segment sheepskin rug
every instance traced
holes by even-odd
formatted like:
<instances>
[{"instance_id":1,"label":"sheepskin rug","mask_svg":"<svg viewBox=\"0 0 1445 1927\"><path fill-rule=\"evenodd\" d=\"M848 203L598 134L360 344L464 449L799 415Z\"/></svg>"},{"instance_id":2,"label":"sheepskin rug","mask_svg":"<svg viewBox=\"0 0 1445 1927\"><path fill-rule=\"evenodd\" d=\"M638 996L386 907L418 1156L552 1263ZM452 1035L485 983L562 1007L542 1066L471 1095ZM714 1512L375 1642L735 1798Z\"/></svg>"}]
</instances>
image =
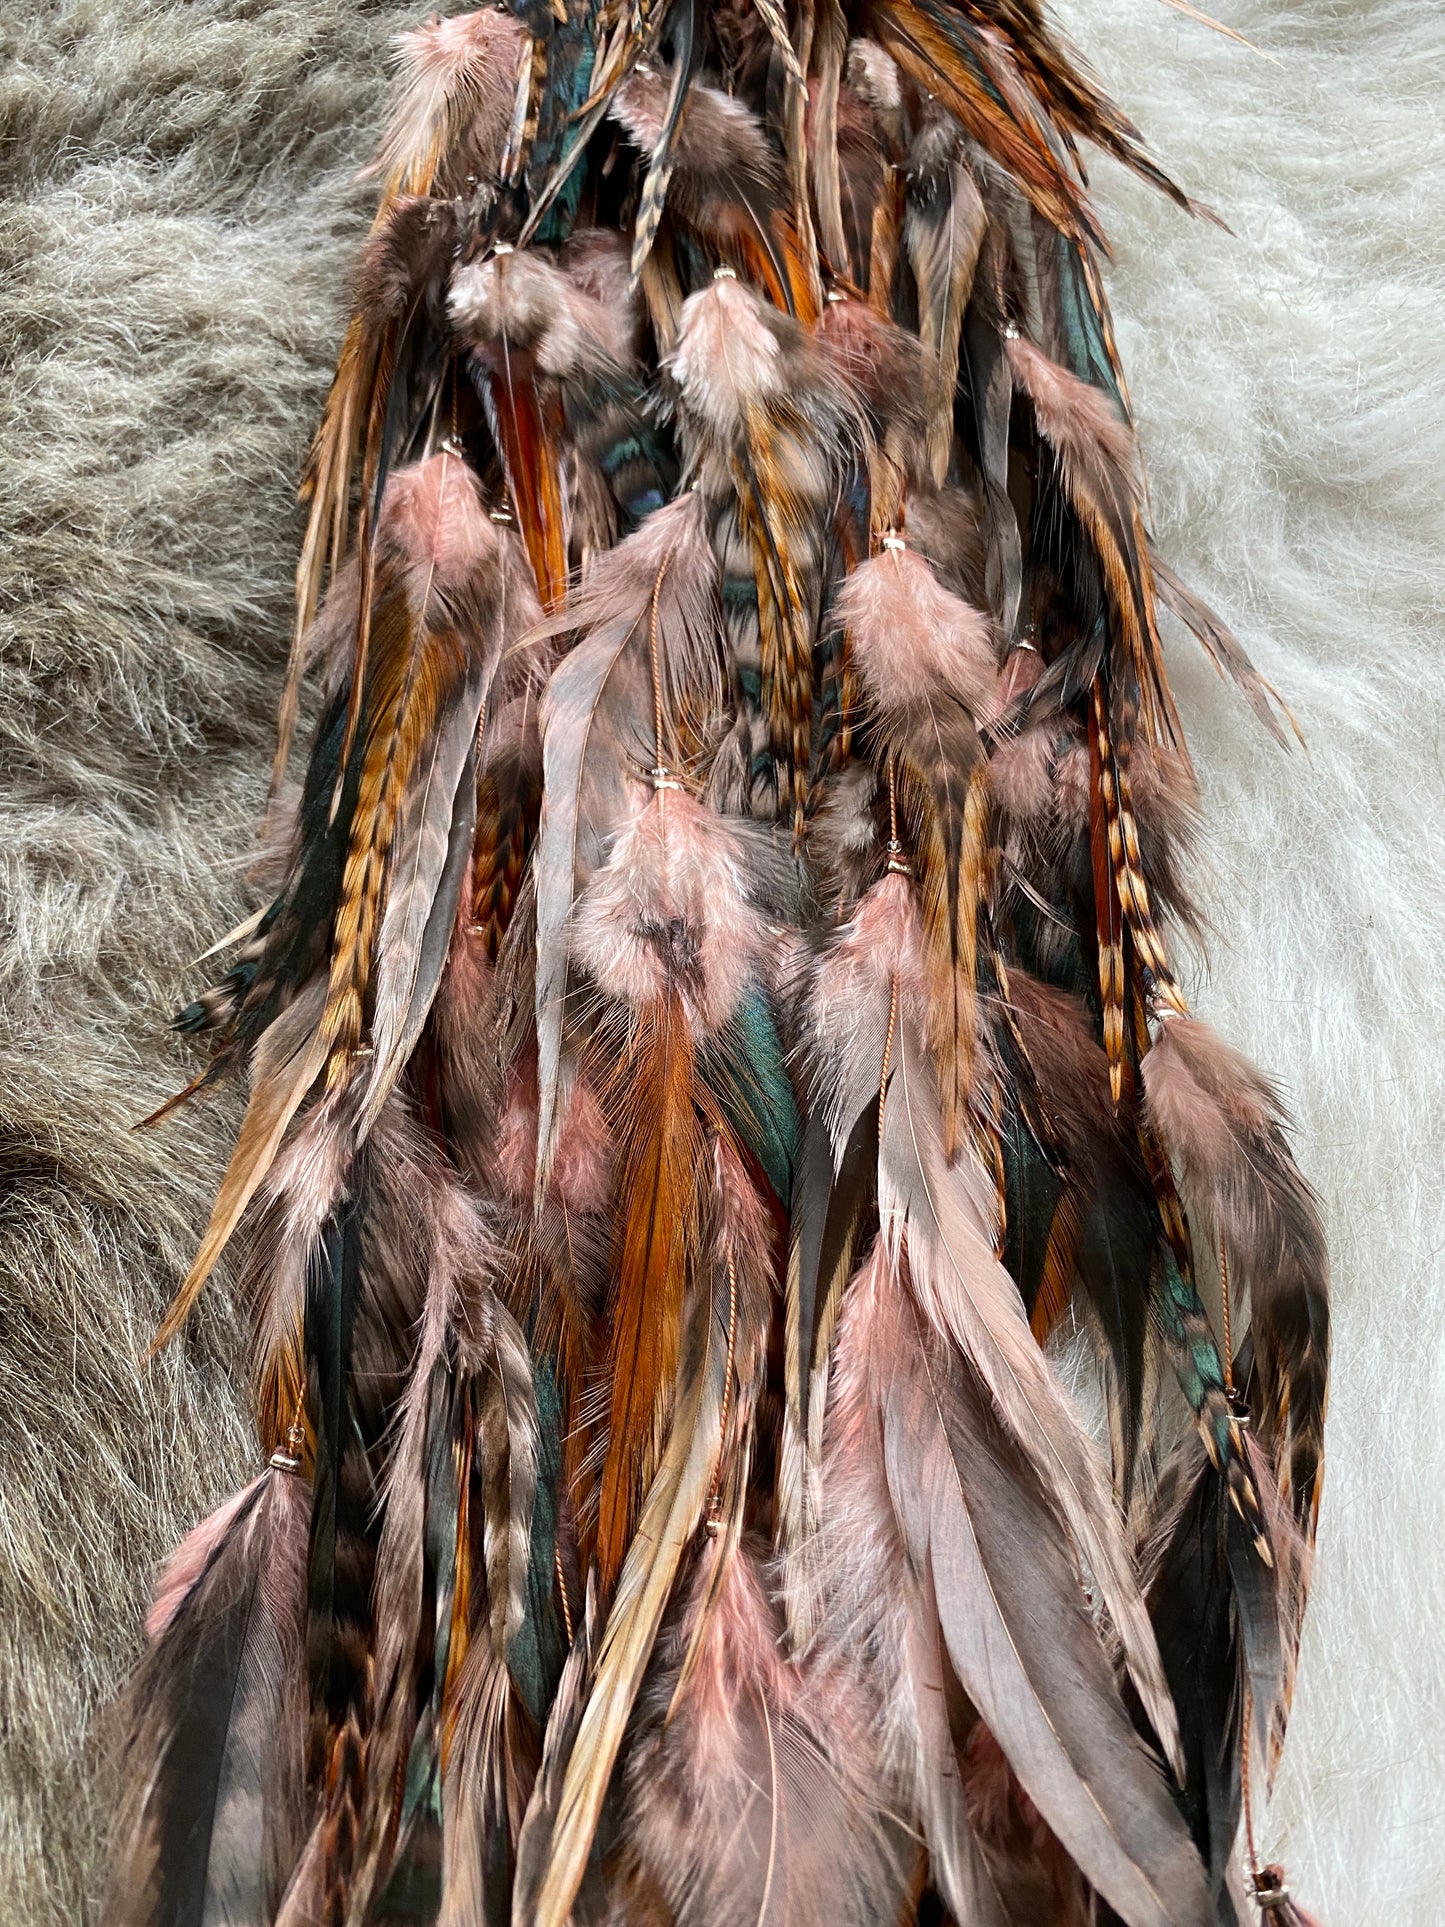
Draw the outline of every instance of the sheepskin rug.
<instances>
[{"instance_id":1,"label":"sheepskin rug","mask_svg":"<svg viewBox=\"0 0 1445 1927\"><path fill-rule=\"evenodd\" d=\"M0 20L0 853L0 1912L5 1927L68 1927L91 1916L103 1842L105 1705L135 1654L148 1578L171 1543L245 1472L249 1449L235 1320L217 1287L174 1352L146 1363L146 1343L202 1224L234 1112L202 1107L153 1136L129 1128L188 1073L164 1023L201 951L248 908L243 869L267 759L298 525L291 490L338 339L348 260L365 211L352 177L373 129L397 9L341 0L54 0ZM1301 1161L1326 1201L1338 1282L1332 1453L1294 1726L1263 1841L1334 1927L1431 1927L1445 1916L1445 1224L1440 1167L1445 1144L1445 858L1439 601L1445 430L1443 25L1431 0L1211 0L1256 52L1148 0L1067 0L1066 23L1185 184L1218 208L1233 234L1193 223L1104 167L1096 185L1118 248L1111 281L1165 553L1233 622L1302 721L1310 754L1281 755L1186 640L1171 655L1212 825L1214 938L1197 980L1199 1006L1292 1090Z\"/></svg>"}]
</instances>

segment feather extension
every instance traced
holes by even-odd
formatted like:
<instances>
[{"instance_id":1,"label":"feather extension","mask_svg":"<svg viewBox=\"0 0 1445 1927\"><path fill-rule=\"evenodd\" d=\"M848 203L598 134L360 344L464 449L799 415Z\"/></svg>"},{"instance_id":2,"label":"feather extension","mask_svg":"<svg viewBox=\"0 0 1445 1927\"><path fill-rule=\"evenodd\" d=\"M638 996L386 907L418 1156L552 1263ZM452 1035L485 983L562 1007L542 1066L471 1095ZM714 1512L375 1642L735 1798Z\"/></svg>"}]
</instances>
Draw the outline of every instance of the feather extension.
<instances>
[{"instance_id":1,"label":"feather extension","mask_svg":"<svg viewBox=\"0 0 1445 1927\"><path fill-rule=\"evenodd\" d=\"M1126 1921L1196 1920L1202 1902L1202 1874L1157 1765L1131 1731L1068 1559L1040 1557L1047 1531L1020 1562L1018 1520L1026 1507L1048 1509L1041 1490L1016 1458L976 1379L945 1366L917 1308L909 1306L897 1272L881 1245L856 1282L843 1318L867 1326L869 1384L889 1500L912 1572L930 1576L946 1649L960 1683L1038 1806L1088 1878ZM1046 1675L1057 1666L1072 1675L1071 1686L1049 1685ZM1095 1689L1077 1700L1072 1681L1091 1676ZM847 1353L840 1337L840 1371Z\"/></svg>"},{"instance_id":2,"label":"feather extension","mask_svg":"<svg viewBox=\"0 0 1445 1927\"><path fill-rule=\"evenodd\" d=\"M1165 1752L1177 1756L1174 1713L1138 1589L1119 1535L1110 1497L1075 1419L1038 1353L1011 1280L994 1256L991 1218L995 1192L982 1171L948 1173L930 1110L927 1074L906 1024L899 1029L898 1095L885 1111L880 1157L881 1208L891 1237L907 1232L910 1274L928 1316L966 1352L1088 1562L1123 1643L1129 1669Z\"/></svg>"},{"instance_id":3,"label":"feather extension","mask_svg":"<svg viewBox=\"0 0 1445 1927\"><path fill-rule=\"evenodd\" d=\"M697 1635L695 1621L706 1598L712 1613L702 1657L670 1704L663 1698L670 1680L667 1656L661 1658L656 1712L629 1765L629 1825L636 1857L682 1927L749 1927L756 1921L785 1921L801 1927L823 1927L827 1921L865 1924L887 1916L901 1902L910 1854L903 1829L877 1810L858 1772L857 1708L848 1708L844 1688L824 1686L786 1662L759 1565L745 1550L731 1553L716 1539L701 1558L684 1619L661 1652Z\"/></svg>"},{"instance_id":4,"label":"feather extension","mask_svg":"<svg viewBox=\"0 0 1445 1927\"><path fill-rule=\"evenodd\" d=\"M563 1927L579 1887L606 1790L628 1720L684 1550L701 1520L718 1453L726 1359L726 1301L714 1276L699 1295L686 1337L668 1440L620 1574L597 1653L594 1681L560 1785L551 1837L536 1890L517 1889L513 1905L513 1922L534 1921L538 1927Z\"/></svg>"},{"instance_id":5,"label":"feather extension","mask_svg":"<svg viewBox=\"0 0 1445 1927\"><path fill-rule=\"evenodd\" d=\"M1250 1896L1289 1919L1278 1869L1237 1863L1286 1731L1321 1481L1330 1324L1324 1240L1272 1086L1188 1015L1170 960L1175 931L1206 934L1188 882L1199 802L1159 640L1167 607L1281 740L1292 719L1228 632L1158 559L1082 149L1096 146L1197 214L1032 0L519 0L427 22L401 37L349 325L305 473L296 616L252 913L175 1022L211 1056L152 1123L237 1072L249 1096L205 1234L157 1339L171 1339L234 1236L252 1325L257 1428L269 1468L185 1542L159 1587L130 1716L108 1917L122 1927L562 1927L595 1923L1218 1927ZM1113 1480L1044 1349L1073 1314L1100 1357ZM1205 1306L1218 1250L1225 1344Z\"/></svg>"},{"instance_id":6,"label":"feather extension","mask_svg":"<svg viewBox=\"0 0 1445 1927\"><path fill-rule=\"evenodd\" d=\"M185 1540L161 1580L147 1628L151 1649L131 1688L130 1725L123 1762L130 1794L117 1819L117 1854L104 1918L120 1927L128 1923L225 1921L263 1925L271 1922L299 1842L304 1812L303 1752L305 1696L302 1653L307 1497L304 1485L290 1472L270 1468Z\"/></svg>"},{"instance_id":7,"label":"feather extension","mask_svg":"<svg viewBox=\"0 0 1445 1927\"><path fill-rule=\"evenodd\" d=\"M1262 1420L1277 1458L1279 1476L1301 1522L1313 1530L1321 1482L1329 1343L1327 1256L1316 1203L1286 1149L1278 1094L1253 1066L1196 1019L1175 1019L1162 1027L1143 1064L1146 1110L1178 1166L1187 1200L1229 1253L1232 1274L1251 1288L1250 1332L1263 1395Z\"/></svg>"},{"instance_id":8,"label":"feather extension","mask_svg":"<svg viewBox=\"0 0 1445 1927\"><path fill-rule=\"evenodd\" d=\"M675 1376L689 1261L698 1231L706 1114L715 1107L698 1072L697 1048L732 1018L761 951L761 931L746 899L741 840L685 795L659 788L641 816L620 835L607 866L593 880L574 913L575 954L599 992L625 1001L625 1033L602 1095L619 1149L622 1222L615 1289L609 1308L609 1443L602 1474L597 1554L602 1582L610 1586L625 1550L636 1501L645 1491L665 1417L662 1401ZM604 1048L613 1023L602 1017L593 1049Z\"/></svg>"},{"instance_id":9,"label":"feather extension","mask_svg":"<svg viewBox=\"0 0 1445 1927\"><path fill-rule=\"evenodd\" d=\"M946 122L925 126L916 142L909 169L910 185L904 221L904 242L918 291L920 336L938 360L942 406L929 435L929 462L935 487L945 483L951 451L953 400L957 384L962 323L987 223L983 201L968 169L953 155L957 132Z\"/></svg>"},{"instance_id":10,"label":"feather extension","mask_svg":"<svg viewBox=\"0 0 1445 1927\"><path fill-rule=\"evenodd\" d=\"M318 983L289 1006L265 1033L251 1064L251 1097L198 1254L155 1336L155 1349L169 1342L179 1329L274 1158L292 1118L326 1064L327 1042L322 1026L325 987Z\"/></svg>"},{"instance_id":11,"label":"feather extension","mask_svg":"<svg viewBox=\"0 0 1445 1927\"><path fill-rule=\"evenodd\" d=\"M969 1100L976 1025L977 936L985 853L983 756L975 723L992 689L997 665L986 618L943 590L924 559L894 545L853 571L835 603L835 613L848 630L865 703L879 719L887 745L926 794L926 833L917 839L925 920L941 986L931 997L929 1037L940 1066L939 1085L944 1104L944 1152L951 1160L961 1145Z\"/></svg>"},{"instance_id":12,"label":"feather extension","mask_svg":"<svg viewBox=\"0 0 1445 1927\"><path fill-rule=\"evenodd\" d=\"M658 513L600 563L571 605L566 628L579 639L549 683L543 714L545 799L536 867L538 969L536 995L540 1095L538 1137L539 1177L550 1169L558 1127L572 911L578 889L597 868L653 768L682 768L688 759L686 719L710 711L721 685L714 569L700 501L691 493ZM654 702L654 658L663 694L660 706ZM655 718L660 707L663 728L660 741Z\"/></svg>"},{"instance_id":13,"label":"feather extension","mask_svg":"<svg viewBox=\"0 0 1445 1927\"><path fill-rule=\"evenodd\" d=\"M434 194L457 195L495 171L503 156L518 64L526 43L518 22L499 10L484 9L428 24L397 38L397 88L392 117L367 176L382 182L382 200L372 231L372 269L398 212L408 203L436 228ZM273 787L284 773L298 711L305 634L318 604L327 554L333 576L345 553L346 524L357 457L362 455L362 490L375 492L384 475L387 406L400 340L421 299L438 276L440 262L426 258L380 301L375 273L363 278L363 296L348 328L333 386L307 464L301 495L310 510L297 575L297 622L281 705ZM360 535L364 557L370 521L364 513ZM358 634L364 636L368 611L362 610Z\"/></svg>"},{"instance_id":14,"label":"feather extension","mask_svg":"<svg viewBox=\"0 0 1445 1927\"><path fill-rule=\"evenodd\" d=\"M517 63L524 38L519 22L509 14L490 8L433 20L397 36L395 44L395 94L389 122L364 178L380 179L387 194L429 195L437 188L450 195L493 173L501 162L512 113Z\"/></svg>"},{"instance_id":15,"label":"feather extension","mask_svg":"<svg viewBox=\"0 0 1445 1927\"><path fill-rule=\"evenodd\" d=\"M778 779L778 811L801 834L806 807L813 718L813 641L820 609L826 524L838 483L837 467L853 425L851 401L798 322L771 311L730 272L684 304L679 343L671 359L682 419L706 495L727 500L751 554L756 595L761 709Z\"/></svg>"},{"instance_id":16,"label":"feather extension","mask_svg":"<svg viewBox=\"0 0 1445 1927\"><path fill-rule=\"evenodd\" d=\"M1233 680L1265 727L1282 746L1289 746L1283 725L1287 724L1295 739L1303 745L1303 737L1291 713L1271 685L1260 676L1237 638L1151 549L1151 567L1159 599L1189 627L1221 675Z\"/></svg>"},{"instance_id":17,"label":"feather extension","mask_svg":"<svg viewBox=\"0 0 1445 1927\"><path fill-rule=\"evenodd\" d=\"M1007 41L973 9L952 9L933 0L876 0L867 11L872 36L917 86L936 95L972 139L1008 172L1045 218L1066 235L1099 239L1097 225L1080 186L1063 163L1041 107L1018 70Z\"/></svg>"}]
</instances>

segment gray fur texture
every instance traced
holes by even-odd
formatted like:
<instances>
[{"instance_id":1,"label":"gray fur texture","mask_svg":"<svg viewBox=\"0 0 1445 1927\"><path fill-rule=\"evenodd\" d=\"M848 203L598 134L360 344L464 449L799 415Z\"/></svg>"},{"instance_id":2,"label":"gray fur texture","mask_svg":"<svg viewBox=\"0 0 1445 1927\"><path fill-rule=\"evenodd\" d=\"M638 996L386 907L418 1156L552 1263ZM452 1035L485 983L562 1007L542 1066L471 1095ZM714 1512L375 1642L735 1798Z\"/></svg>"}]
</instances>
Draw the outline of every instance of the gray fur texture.
<instances>
[{"instance_id":1,"label":"gray fur texture","mask_svg":"<svg viewBox=\"0 0 1445 1927\"><path fill-rule=\"evenodd\" d=\"M134 1658L150 1575L179 1535L253 1467L238 1323L217 1286L174 1353L144 1364L145 1345L203 1223L233 1111L211 1102L149 1136L128 1129L196 1067L164 1020L195 978L187 963L251 906L243 870L266 775L299 526L291 492L340 334L349 252L366 216L351 177L373 134L389 33L419 13L329 0L63 0L9 10L0 39L0 1353L0 1924L54 1927L88 1919L102 1872L106 1703ZM1438 9L1415 0L1213 0L1268 60L1146 0L1068 0L1064 20L1186 185L1221 209L1236 237L1194 224L1101 165L1099 198L1119 252L1111 282L1166 554L1223 610L1302 719L1312 756L1282 757L1182 639L1171 660L1205 789L1217 930L1199 1007L1291 1089L1301 1163L1326 1198L1337 1276L1336 1382L1318 1566L1290 1747L1262 1844L1286 1857L1298 1892L1338 1927L1428 1927L1445 1907L1445 1740L1445 1319L1439 1082L1445 1006L1439 600L1445 425L1440 335L1445 154Z\"/></svg>"},{"instance_id":2,"label":"gray fur texture","mask_svg":"<svg viewBox=\"0 0 1445 1927\"><path fill-rule=\"evenodd\" d=\"M4 1927L74 1924L90 1915L103 1868L106 1730L99 1713L136 1656L149 1577L178 1536L252 1468L241 1333L218 1290L174 1354L145 1364L147 1341L203 1226L234 1111L210 1101L150 1135L129 1128L198 1067L165 1020L192 980L187 964L249 907L243 870L267 771L298 529L293 486L338 341L348 260L366 208L351 179L370 139L395 13L343 0L74 1L6 10L0 37L0 806L0 1892Z\"/></svg>"}]
</instances>

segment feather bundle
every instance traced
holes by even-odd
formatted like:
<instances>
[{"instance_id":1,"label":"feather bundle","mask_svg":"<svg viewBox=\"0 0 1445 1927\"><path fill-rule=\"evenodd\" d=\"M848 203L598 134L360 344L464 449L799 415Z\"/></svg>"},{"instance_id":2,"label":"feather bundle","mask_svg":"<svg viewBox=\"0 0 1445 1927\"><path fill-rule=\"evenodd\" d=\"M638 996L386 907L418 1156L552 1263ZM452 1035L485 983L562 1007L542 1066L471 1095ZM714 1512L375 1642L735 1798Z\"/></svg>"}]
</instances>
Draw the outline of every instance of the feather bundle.
<instances>
[{"instance_id":1,"label":"feather bundle","mask_svg":"<svg viewBox=\"0 0 1445 1927\"><path fill-rule=\"evenodd\" d=\"M272 798L273 895L180 1022L214 1045L188 1096L238 1071L251 1092L215 1211L162 1342L239 1231L267 1470L188 1539L162 1580L131 1708L109 1918L118 1923L663 1923L1049 1920L1182 1927L1237 1921L1239 1837L1283 1743L1321 1483L1329 1340L1327 1256L1273 1086L1185 1011L1167 925L1192 929L1193 782L1158 643L1157 604L1178 612L1277 734L1274 692L1155 553L1079 148L1092 141L1191 208L1029 0L557 4L436 19L401 40L395 109L371 171L382 196L315 451L276 775L308 710L305 780ZM1096 1339L1109 1415L1106 1463L1053 1372L1044 1343L1071 1310ZM1217 1257L1225 1318L1205 1308Z\"/></svg>"}]
</instances>

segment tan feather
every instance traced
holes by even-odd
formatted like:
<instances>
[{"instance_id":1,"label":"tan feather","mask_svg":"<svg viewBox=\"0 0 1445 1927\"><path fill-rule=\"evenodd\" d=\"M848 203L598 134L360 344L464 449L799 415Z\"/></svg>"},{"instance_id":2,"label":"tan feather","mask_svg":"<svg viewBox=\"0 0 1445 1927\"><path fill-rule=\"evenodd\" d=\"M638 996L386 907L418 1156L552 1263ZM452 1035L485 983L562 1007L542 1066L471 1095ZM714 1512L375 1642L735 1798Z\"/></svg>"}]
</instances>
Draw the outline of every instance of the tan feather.
<instances>
[{"instance_id":1,"label":"tan feather","mask_svg":"<svg viewBox=\"0 0 1445 1927\"><path fill-rule=\"evenodd\" d=\"M326 987L317 979L278 1017L263 1036L252 1061L251 1096L200 1247L151 1344L152 1353L167 1344L179 1330L281 1146L288 1125L325 1066L328 1047L322 1023Z\"/></svg>"},{"instance_id":2,"label":"tan feather","mask_svg":"<svg viewBox=\"0 0 1445 1927\"><path fill-rule=\"evenodd\" d=\"M716 1280L711 1280L694 1307L667 1445L625 1560L599 1648L594 1681L562 1782L550 1847L535 1893L518 1888L512 1908L515 1927L565 1927L579 1886L623 1735L684 1551L702 1517L719 1450L726 1343L726 1291L719 1300Z\"/></svg>"}]
</instances>

